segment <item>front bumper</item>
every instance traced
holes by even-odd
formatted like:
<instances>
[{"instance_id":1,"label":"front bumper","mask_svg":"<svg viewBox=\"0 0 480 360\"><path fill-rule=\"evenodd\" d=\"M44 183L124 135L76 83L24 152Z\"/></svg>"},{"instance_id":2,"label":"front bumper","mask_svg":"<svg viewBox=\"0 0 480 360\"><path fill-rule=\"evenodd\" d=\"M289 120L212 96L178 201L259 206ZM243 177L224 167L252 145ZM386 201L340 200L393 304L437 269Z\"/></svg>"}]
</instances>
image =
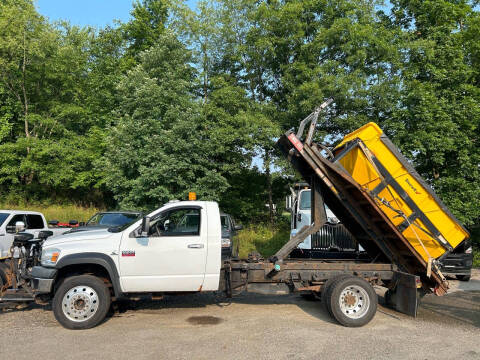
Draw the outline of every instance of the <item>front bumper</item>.
<instances>
[{"instance_id":1,"label":"front bumper","mask_svg":"<svg viewBox=\"0 0 480 360\"><path fill-rule=\"evenodd\" d=\"M473 261L473 254L469 254L463 253L457 254L449 254L446 258L441 261L441 271L446 274L453 275L470 275L472 267Z\"/></svg>"},{"instance_id":2,"label":"front bumper","mask_svg":"<svg viewBox=\"0 0 480 360\"><path fill-rule=\"evenodd\" d=\"M222 247L221 251L222 259L226 259L231 257L232 255L232 247L228 247L224 248Z\"/></svg>"},{"instance_id":3,"label":"front bumper","mask_svg":"<svg viewBox=\"0 0 480 360\"><path fill-rule=\"evenodd\" d=\"M40 294L43 293L50 293L52 290L55 278L57 274L57 269L52 268L48 268L40 266L36 266L32 268L31 277L32 275L32 286L36 293Z\"/></svg>"}]
</instances>

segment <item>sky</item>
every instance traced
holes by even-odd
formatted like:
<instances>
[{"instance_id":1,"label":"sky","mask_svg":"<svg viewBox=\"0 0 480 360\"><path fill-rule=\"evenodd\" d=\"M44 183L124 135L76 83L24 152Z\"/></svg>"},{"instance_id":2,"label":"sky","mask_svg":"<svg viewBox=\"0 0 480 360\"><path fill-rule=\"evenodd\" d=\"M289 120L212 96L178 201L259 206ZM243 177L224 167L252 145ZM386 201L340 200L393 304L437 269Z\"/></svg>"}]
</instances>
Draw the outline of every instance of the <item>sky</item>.
<instances>
[{"instance_id":1,"label":"sky","mask_svg":"<svg viewBox=\"0 0 480 360\"><path fill-rule=\"evenodd\" d=\"M103 27L106 25L113 25L113 20L116 19L125 22L130 18L130 12L132 8L132 0L37 0L37 8L39 13L47 17L52 21L61 20L68 20L71 24L80 26L90 25L96 27Z\"/></svg>"},{"instance_id":2,"label":"sky","mask_svg":"<svg viewBox=\"0 0 480 360\"><path fill-rule=\"evenodd\" d=\"M84 26L89 25L99 28L108 25L113 25L115 19L124 22L129 21L133 0L36 0L38 12L47 17L52 21L63 20L68 20L71 24ZM188 0L187 3L192 7L196 5L196 0Z\"/></svg>"}]
</instances>

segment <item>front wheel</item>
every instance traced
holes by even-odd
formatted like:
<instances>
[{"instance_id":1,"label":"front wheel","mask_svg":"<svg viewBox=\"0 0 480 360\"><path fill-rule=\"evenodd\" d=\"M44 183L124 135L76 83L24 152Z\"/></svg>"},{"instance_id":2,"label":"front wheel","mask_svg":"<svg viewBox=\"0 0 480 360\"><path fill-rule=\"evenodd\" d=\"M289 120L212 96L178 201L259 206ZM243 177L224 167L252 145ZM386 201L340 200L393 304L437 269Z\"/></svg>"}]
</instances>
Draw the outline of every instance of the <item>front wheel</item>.
<instances>
[{"instance_id":1,"label":"front wheel","mask_svg":"<svg viewBox=\"0 0 480 360\"><path fill-rule=\"evenodd\" d=\"M457 275L456 278L461 281L470 281L471 277L470 275Z\"/></svg>"},{"instance_id":2,"label":"front wheel","mask_svg":"<svg viewBox=\"0 0 480 360\"><path fill-rule=\"evenodd\" d=\"M61 325L69 329L86 329L94 327L104 320L109 309L111 301L110 292L104 281L94 276L88 275L71 276L64 280L56 292L53 301L53 308L54 316Z\"/></svg>"},{"instance_id":3,"label":"front wheel","mask_svg":"<svg viewBox=\"0 0 480 360\"><path fill-rule=\"evenodd\" d=\"M329 310L333 317L341 324L348 327L359 327L364 325L371 321L376 312L378 299L374 289L368 282L361 278L353 276L338 278L331 286L329 293Z\"/></svg>"}]
</instances>

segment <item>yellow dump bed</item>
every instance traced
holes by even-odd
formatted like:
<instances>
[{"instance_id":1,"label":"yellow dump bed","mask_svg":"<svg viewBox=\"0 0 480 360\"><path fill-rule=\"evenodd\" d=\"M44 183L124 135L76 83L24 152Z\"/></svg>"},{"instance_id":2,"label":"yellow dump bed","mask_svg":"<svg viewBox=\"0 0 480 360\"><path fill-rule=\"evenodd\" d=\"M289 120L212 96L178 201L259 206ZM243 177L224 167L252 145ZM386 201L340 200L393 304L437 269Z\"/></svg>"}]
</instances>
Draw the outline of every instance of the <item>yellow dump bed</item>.
<instances>
[{"instance_id":1,"label":"yellow dump bed","mask_svg":"<svg viewBox=\"0 0 480 360\"><path fill-rule=\"evenodd\" d=\"M346 171L373 197L381 209L427 263L429 259L437 259L460 244L464 240L469 237L468 233L449 211L432 190L422 179L389 139L375 123L369 123L347 135L334 151L336 163L341 164Z\"/></svg>"}]
</instances>

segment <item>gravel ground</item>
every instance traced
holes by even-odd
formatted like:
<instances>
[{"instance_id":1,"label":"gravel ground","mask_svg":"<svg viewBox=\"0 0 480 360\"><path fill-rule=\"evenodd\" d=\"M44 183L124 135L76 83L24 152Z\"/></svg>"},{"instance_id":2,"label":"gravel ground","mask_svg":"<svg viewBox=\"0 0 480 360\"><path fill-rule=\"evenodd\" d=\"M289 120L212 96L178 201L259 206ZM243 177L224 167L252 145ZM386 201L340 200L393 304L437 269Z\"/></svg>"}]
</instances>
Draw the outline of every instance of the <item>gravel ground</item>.
<instances>
[{"instance_id":1,"label":"gravel ground","mask_svg":"<svg viewBox=\"0 0 480 360\"><path fill-rule=\"evenodd\" d=\"M451 281L452 293L443 297L428 296L422 301L417 320L381 306L373 320L365 328L344 328L330 318L318 301L307 301L297 295L280 296L241 295L228 302L223 298L208 294L169 297L159 302L141 302L124 306L105 322L96 328L84 331L72 331L64 329L57 323L48 307L33 306L22 310L7 311L0 314L0 346L2 359L215 359L451 359L480 359L480 271L476 271L469 283Z\"/></svg>"}]
</instances>

